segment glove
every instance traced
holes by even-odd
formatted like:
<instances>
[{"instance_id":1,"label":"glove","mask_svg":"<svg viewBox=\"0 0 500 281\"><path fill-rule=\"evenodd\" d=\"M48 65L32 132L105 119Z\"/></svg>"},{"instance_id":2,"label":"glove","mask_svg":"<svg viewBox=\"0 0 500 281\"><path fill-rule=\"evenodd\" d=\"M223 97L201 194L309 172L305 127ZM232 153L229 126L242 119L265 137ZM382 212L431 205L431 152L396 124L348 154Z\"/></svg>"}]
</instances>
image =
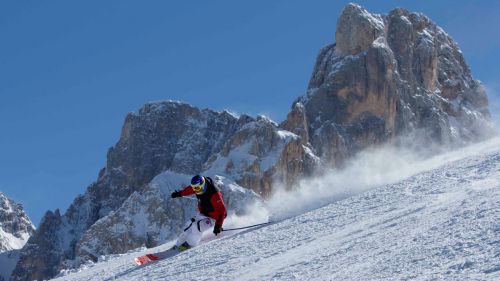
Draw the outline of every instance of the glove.
<instances>
[{"instance_id":1,"label":"glove","mask_svg":"<svg viewBox=\"0 0 500 281\"><path fill-rule=\"evenodd\" d=\"M223 229L221 226L217 225L216 224L213 230L213 233L217 236Z\"/></svg>"},{"instance_id":2,"label":"glove","mask_svg":"<svg viewBox=\"0 0 500 281\"><path fill-rule=\"evenodd\" d=\"M181 193L178 191L176 191L171 194L171 198L174 198L181 197Z\"/></svg>"}]
</instances>

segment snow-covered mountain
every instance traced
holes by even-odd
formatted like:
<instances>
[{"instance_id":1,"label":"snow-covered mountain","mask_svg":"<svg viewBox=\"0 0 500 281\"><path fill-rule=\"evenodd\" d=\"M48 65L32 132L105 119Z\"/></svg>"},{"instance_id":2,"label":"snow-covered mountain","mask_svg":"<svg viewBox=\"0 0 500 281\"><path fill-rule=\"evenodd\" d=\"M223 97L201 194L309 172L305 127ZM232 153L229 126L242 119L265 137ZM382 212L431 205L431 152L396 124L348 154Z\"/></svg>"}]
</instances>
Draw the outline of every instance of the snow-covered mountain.
<instances>
[{"instance_id":1,"label":"snow-covered mountain","mask_svg":"<svg viewBox=\"0 0 500 281\"><path fill-rule=\"evenodd\" d=\"M7 251L21 249L36 229L24 211L22 205L16 203L12 200L8 198L2 193L0 191L0 254Z\"/></svg>"},{"instance_id":2,"label":"snow-covered mountain","mask_svg":"<svg viewBox=\"0 0 500 281\"><path fill-rule=\"evenodd\" d=\"M300 180L326 171L332 166L341 167L347 165L350 159L368 149L388 143L414 144L421 139L427 149L436 142L437 147L458 147L490 137L492 132L486 95L479 81L474 79L458 46L446 32L422 14L396 9L385 15L372 14L356 4L348 4L338 19L335 42L320 50L306 93L295 101L285 121L279 124L263 116L254 117L198 108L182 102L168 101L147 103L136 112L127 115L118 141L108 152L106 165L83 194L77 197L66 212L48 211L42 220L40 227L22 250L20 259L12 275L13 280L47 279L90 260L98 261L102 255L123 253L142 246L154 246L164 243L175 235L180 223L179 211L185 219L186 210L175 205L168 197L168 192L188 183L188 175L201 174L219 178L227 199L245 197L254 202L256 194L268 199L284 187L290 191L303 185ZM299 203L302 194L280 193L291 202ZM411 135L411 142L403 142L402 137ZM165 189L156 181L170 182ZM356 191L351 185L346 195ZM360 175L352 174L352 180L358 180ZM238 211L237 204L230 207Z\"/></svg>"},{"instance_id":3,"label":"snow-covered mountain","mask_svg":"<svg viewBox=\"0 0 500 281\"><path fill-rule=\"evenodd\" d=\"M285 280L500 280L500 138L492 140L425 160L415 161L403 157L408 165L397 165L383 171L376 168L371 169L370 179L383 178L390 183L368 187L356 180L351 180L360 192L343 199L345 188L341 186L330 186L322 200L315 199L317 204L332 201L323 207L317 208L296 216L287 217L286 213L294 213L296 202L287 202L285 198L272 198L289 208L277 208L285 219L268 226L213 240L173 257L148 266L139 267L132 263L135 256L168 248L171 243L152 249L105 257L101 263L91 264L77 272L61 276L61 280ZM304 199L320 190L306 190L299 191ZM352 166L353 171L361 172L357 161ZM396 155L386 155L387 163L393 160ZM346 186L350 177L344 176Z\"/></svg>"},{"instance_id":4,"label":"snow-covered mountain","mask_svg":"<svg viewBox=\"0 0 500 281\"><path fill-rule=\"evenodd\" d=\"M19 251L26 243L30 237L35 232L35 228L20 204L16 203L0 192L0 280L5 279L7 281L18 260L19 256Z\"/></svg>"}]
</instances>

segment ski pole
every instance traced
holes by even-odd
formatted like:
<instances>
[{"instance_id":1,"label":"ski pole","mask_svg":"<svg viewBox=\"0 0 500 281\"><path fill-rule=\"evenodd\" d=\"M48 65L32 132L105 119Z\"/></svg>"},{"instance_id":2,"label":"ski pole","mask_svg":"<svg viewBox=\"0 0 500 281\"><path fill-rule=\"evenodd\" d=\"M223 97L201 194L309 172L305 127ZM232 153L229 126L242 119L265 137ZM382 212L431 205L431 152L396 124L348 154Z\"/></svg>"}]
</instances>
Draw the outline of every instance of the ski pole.
<instances>
[{"instance_id":1,"label":"ski pole","mask_svg":"<svg viewBox=\"0 0 500 281\"><path fill-rule=\"evenodd\" d=\"M193 200L199 200L196 198L190 197L186 197L182 196L181 198L183 198Z\"/></svg>"},{"instance_id":2,"label":"ski pole","mask_svg":"<svg viewBox=\"0 0 500 281\"><path fill-rule=\"evenodd\" d=\"M229 231L238 230L245 229L258 226L270 224L273 222L267 222L265 223L257 224L244 227L237 228L227 229L222 229L222 231Z\"/></svg>"}]
</instances>

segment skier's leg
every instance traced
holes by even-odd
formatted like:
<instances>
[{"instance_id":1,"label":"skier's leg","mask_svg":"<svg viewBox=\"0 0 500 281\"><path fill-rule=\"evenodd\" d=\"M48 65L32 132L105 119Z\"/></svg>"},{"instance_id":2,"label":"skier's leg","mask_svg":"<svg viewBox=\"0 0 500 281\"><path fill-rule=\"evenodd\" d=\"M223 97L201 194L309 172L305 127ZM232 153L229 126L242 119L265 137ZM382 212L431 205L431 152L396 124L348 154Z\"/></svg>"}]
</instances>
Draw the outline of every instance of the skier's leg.
<instances>
[{"instance_id":1,"label":"skier's leg","mask_svg":"<svg viewBox=\"0 0 500 281\"><path fill-rule=\"evenodd\" d=\"M187 234L185 240L190 246L197 246L199 243L202 237L203 232L214 227L215 223L216 222L212 219L208 217L202 215L198 215L195 219L196 219L195 223L192 225L190 230Z\"/></svg>"},{"instance_id":2,"label":"skier's leg","mask_svg":"<svg viewBox=\"0 0 500 281\"><path fill-rule=\"evenodd\" d=\"M186 242L186 238L191 230L191 228L194 228L196 223L195 224L196 219L195 218L191 218L193 219L188 220L183 227L183 231L179 236L176 242L176 246L179 246L185 242Z\"/></svg>"}]
</instances>

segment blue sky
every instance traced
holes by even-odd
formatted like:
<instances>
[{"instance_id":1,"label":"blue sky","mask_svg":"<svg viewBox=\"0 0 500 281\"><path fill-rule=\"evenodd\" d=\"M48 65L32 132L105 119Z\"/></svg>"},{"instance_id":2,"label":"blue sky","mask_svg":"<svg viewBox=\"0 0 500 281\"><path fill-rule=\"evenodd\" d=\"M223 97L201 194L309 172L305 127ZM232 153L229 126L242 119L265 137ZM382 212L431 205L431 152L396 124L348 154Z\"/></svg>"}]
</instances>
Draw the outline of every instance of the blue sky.
<instances>
[{"instance_id":1,"label":"blue sky","mask_svg":"<svg viewBox=\"0 0 500 281\"><path fill-rule=\"evenodd\" d=\"M98 171L105 165L107 149L117 142L125 115L140 108L145 102L169 99L184 101L198 107L252 114L264 114L279 122L284 119L294 99L305 91L318 50L324 45L334 42L336 20L347 1L72 1L1 1L0 7L0 191L22 204L36 225L46 210L59 208L64 212L74 198L96 179ZM396 7L423 12L445 29L460 45L475 78L481 80L488 87L494 115L498 119L500 86L499 55L500 1L356 1L372 12L385 13Z\"/></svg>"}]
</instances>

